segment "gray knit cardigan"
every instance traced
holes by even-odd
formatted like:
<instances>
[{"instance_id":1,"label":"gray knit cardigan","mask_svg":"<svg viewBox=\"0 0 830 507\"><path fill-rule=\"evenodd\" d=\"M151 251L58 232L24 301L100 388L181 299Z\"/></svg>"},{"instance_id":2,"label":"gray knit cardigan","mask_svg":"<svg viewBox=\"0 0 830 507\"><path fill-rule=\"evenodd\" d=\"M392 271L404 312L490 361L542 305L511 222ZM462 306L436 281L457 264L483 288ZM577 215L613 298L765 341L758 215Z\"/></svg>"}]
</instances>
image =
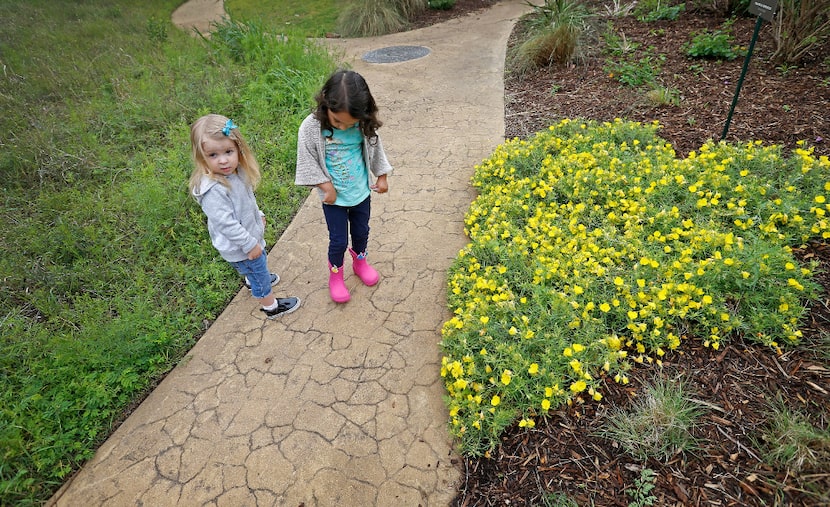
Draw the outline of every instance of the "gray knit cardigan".
<instances>
[{"instance_id":1,"label":"gray knit cardigan","mask_svg":"<svg viewBox=\"0 0 830 507\"><path fill-rule=\"evenodd\" d=\"M321 124L313 115L309 115L303 121L298 131L297 158L295 184L303 186L314 186L331 181L325 162L325 139L321 129ZM391 173L393 169L388 161L379 136L371 143L364 138L363 151L370 179L369 184L373 184L370 178Z\"/></svg>"}]
</instances>

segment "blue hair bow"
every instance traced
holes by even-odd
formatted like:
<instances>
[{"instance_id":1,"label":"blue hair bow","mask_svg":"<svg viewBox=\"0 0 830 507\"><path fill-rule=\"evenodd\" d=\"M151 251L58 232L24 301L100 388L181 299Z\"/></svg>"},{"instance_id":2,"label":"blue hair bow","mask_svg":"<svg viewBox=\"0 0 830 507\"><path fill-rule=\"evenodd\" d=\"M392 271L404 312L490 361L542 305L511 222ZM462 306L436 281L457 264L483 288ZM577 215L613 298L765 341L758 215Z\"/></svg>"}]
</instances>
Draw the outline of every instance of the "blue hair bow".
<instances>
[{"instance_id":1,"label":"blue hair bow","mask_svg":"<svg viewBox=\"0 0 830 507\"><path fill-rule=\"evenodd\" d=\"M226 123L222 130L222 131L225 136L230 136L231 130L239 127L238 126L237 124L236 126L230 118Z\"/></svg>"}]
</instances>

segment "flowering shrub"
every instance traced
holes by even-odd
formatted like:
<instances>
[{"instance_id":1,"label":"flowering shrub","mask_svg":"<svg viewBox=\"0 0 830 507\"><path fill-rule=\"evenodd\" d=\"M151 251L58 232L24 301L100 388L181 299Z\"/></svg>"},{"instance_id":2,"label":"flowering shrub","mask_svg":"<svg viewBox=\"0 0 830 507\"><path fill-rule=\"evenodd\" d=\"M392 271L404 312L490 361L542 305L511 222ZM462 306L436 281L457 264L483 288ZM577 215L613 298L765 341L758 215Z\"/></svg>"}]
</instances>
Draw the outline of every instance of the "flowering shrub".
<instances>
[{"instance_id":1,"label":"flowering shrub","mask_svg":"<svg viewBox=\"0 0 830 507\"><path fill-rule=\"evenodd\" d=\"M709 142L683 160L677 158L671 146L656 135L659 126L627 122L600 123L565 120L527 141L515 139L505 143L477 168L472 182L480 194L470 207L465 222L470 242L459 254L450 271L448 299L453 315L442 327L442 375L445 380L451 428L466 455L478 455L494 448L503 429L517 420L520 426L533 428L536 418L565 403L602 399L600 380L607 376L625 384L632 362L660 363L663 356L692 338L716 350L732 333L740 333L763 345L775 348L797 342L805 301L818 291L811 279L811 266L799 266L791 250L813 239L830 239L826 195L830 190L830 160L813 158L811 149L798 148L789 159L782 157L779 147L754 142L741 146Z\"/></svg>"}]
</instances>

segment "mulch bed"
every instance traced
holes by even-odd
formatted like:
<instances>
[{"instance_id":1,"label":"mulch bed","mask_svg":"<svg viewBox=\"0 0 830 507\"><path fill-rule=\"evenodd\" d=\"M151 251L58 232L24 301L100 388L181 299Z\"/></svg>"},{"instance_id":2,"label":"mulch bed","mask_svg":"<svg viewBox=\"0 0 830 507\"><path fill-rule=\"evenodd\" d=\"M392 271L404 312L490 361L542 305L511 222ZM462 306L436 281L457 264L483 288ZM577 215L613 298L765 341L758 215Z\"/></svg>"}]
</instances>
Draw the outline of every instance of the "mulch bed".
<instances>
[{"instance_id":1,"label":"mulch bed","mask_svg":"<svg viewBox=\"0 0 830 507\"><path fill-rule=\"evenodd\" d=\"M634 500L625 490L632 487L644 466L656 472L653 505L668 506L830 506L830 463L792 473L771 467L759 457L758 439L770 413L770 406L780 401L791 410L804 414L817 429L830 430L830 246L814 243L798 253L803 260L819 262L818 281L824 289L820 298L809 305L802 346L779 354L736 337L716 352L688 339L681 350L664 357L663 366L638 366L629 376L628 386L606 381L602 402L579 403L539 420L535 429L513 427L503 435L500 446L487 457L462 459L464 472L454 506L550 506L552 492L563 492L580 505L626 506ZM589 53L576 65L547 68L520 76L505 74L505 138L526 137L563 118L583 118L604 121L620 118L647 123L657 120L663 125L659 135L672 143L680 157L698 149L707 139L720 140L744 62L743 56L732 61L689 60L682 49L695 33L721 29L726 18L701 12L684 12L678 20L642 23L631 17L603 19L600 28L608 21L628 38L665 55L659 84L679 92L679 106L655 106L646 99L643 91L623 86L608 75L603 55ZM820 48L798 66L782 66L768 61L774 50L771 24L762 25L726 138L730 143L758 140L783 146L786 154L802 140L820 156L830 153L830 47ZM698 440L698 448L663 461L639 462L599 433L611 411L625 408L657 374L664 378L682 375L694 396L706 409L693 433ZM428 10L412 24L415 29L491 6L496 0L461 0L449 11ZM748 47L756 24L753 18L737 18L729 31L737 45ZM594 7L604 13L603 2L593 1ZM518 39L515 30L508 47Z\"/></svg>"}]
</instances>

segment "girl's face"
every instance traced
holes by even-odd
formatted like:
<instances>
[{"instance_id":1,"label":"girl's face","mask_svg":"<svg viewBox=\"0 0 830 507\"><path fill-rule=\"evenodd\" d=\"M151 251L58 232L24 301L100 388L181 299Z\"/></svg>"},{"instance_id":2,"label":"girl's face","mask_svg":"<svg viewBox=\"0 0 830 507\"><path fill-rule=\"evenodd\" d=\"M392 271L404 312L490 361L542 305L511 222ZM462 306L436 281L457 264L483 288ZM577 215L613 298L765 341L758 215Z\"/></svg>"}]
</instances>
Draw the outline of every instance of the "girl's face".
<instances>
[{"instance_id":1,"label":"girl's face","mask_svg":"<svg viewBox=\"0 0 830 507\"><path fill-rule=\"evenodd\" d=\"M350 115L349 111L334 112L328 109L328 117L329 121L333 127L339 130L345 130L357 124L359 121Z\"/></svg>"},{"instance_id":2,"label":"girl's face","mask_svg":"<svg viewBox=\"0 0 830 507\"><path fill-rule=\"evenodd\" d=\"M202 147L207 165L211 173L227 176L237 171L239 160L238 148L235 142L229 138L223 139L205 139L202 144Z\"/></svg>"}]
</instances>

